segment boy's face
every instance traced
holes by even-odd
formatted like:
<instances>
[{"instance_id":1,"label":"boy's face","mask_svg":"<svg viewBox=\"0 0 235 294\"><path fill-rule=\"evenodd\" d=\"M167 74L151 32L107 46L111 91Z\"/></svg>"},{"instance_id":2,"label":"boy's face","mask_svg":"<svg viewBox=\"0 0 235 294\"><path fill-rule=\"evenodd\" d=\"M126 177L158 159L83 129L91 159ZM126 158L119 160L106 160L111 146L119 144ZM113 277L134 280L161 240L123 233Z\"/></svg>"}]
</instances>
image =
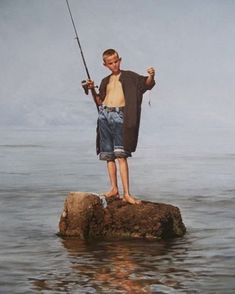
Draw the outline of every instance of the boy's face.
<instances>
[{"instance_id":1,"label":"boy's face","mask_svg":"<svg viewBox=\"0 0 235 294\"><path fill-rule=\"evenodd\" d=\"M112 54L114 55L109 56L104 59L104 64L110 71L111 69L112 74L118 74L120 73L120 69L121 59L117 54Z\"/></svg>"}]
</instances>

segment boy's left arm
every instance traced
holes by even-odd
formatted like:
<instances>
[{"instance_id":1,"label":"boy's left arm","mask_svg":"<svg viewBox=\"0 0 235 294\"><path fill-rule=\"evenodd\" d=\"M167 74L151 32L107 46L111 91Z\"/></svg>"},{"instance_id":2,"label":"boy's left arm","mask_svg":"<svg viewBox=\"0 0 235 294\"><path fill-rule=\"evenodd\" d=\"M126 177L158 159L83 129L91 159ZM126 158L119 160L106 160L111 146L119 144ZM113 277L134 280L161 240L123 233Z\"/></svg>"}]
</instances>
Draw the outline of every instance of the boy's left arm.
<instances>
[{"instance_id":1,"label":"boy's left arm","mask_svg":"<svg viewBox=\"0 0 235 294\"><path fill-rule=\"evenodd\" d=\"M151 67L147 69L148 76L146 80L145 81L146 86L150 89L155 85L155 79L154 81L155 73L155 69L152 67Z\"/></svg>"}]
</instances>

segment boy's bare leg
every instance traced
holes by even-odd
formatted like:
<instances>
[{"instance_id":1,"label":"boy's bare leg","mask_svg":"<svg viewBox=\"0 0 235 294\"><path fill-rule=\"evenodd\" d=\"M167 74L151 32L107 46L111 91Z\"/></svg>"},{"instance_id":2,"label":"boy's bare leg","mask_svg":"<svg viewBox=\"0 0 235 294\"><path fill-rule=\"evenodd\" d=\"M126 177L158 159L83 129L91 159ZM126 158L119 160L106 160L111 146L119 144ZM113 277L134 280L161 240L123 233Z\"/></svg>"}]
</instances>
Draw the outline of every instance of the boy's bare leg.
<instances>
[{"instance_id":1,"label":"boy's bare leg","mask_svg":"<svg viewBox=\"0 0 235 294\"><path fill-rule=\"evenodd\" d=\"M132 204L140 204L141 202L141 201L136 199L132 196L131 195L129 189L129 170L128 165L127 158L118 158L119 164L120 174L122 182L123 188L123 199L128 202Z\"/></svg>"},{"instance_id":2,"label":"boy's bare leg","mask_svg":"<svg viewBox=\"0 0 235 294\"><path fill-rule=\"evenodd\" d=\"M110 180L111 186L111 190L109 192L105 193L105 196L109 197L113 196L117 196L119 193L118 189L117 176L117 169L115 161L114 160L112 161L107 161L107 167Z\"/></svg>"}]
</instances>

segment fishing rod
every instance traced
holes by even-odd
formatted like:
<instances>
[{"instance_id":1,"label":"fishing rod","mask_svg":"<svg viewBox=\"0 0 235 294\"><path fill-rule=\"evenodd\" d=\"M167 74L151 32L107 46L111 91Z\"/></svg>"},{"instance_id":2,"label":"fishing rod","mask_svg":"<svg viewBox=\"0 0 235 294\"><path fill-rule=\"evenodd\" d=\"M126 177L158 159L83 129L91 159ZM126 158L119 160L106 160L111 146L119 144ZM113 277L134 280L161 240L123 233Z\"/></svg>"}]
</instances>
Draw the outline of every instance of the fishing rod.
<instances>
[{"instance_id":1,"label":"fishing rod","mask_svg":"<svg viewBox=\"0 0 235 294\"><path fill-rule=\"evenodd\" d=\"M86 62L81 45L78 35L74 20L72 14L70 7L69 2L70 1L66 0L67 6L70 16L75 33L75 38L77 41L80 51L82 59L84 65L88 80L92 80L91 79L88 68ZM86 94L87 96L89 91L86 81L87 80L84 80L80 83L82 83L82 86ZM95 89L91 89L92 95L98 110L98 105L96 100L95 98L96 94Z\"/></svg>"}]
</instances>

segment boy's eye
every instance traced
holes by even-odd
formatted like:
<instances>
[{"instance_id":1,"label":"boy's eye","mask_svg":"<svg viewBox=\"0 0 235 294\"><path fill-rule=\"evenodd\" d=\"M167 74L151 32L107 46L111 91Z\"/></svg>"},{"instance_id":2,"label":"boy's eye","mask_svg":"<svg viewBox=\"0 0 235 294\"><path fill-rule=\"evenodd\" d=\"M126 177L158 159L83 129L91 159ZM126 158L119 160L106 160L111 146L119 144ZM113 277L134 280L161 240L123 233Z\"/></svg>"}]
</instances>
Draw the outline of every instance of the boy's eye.
<instances>
[{"instance_id":1,"label":"boy's eye","mask_svg":"<svg viewBox=\"0 0 235 294\"><path fill-rule=\"evenodd\" d=\"M118 62L118 60L115 61L107 63L109 64L107 65L110 65L111 67L111 65L119 63Z\"/></svg>"}]
</instances>

